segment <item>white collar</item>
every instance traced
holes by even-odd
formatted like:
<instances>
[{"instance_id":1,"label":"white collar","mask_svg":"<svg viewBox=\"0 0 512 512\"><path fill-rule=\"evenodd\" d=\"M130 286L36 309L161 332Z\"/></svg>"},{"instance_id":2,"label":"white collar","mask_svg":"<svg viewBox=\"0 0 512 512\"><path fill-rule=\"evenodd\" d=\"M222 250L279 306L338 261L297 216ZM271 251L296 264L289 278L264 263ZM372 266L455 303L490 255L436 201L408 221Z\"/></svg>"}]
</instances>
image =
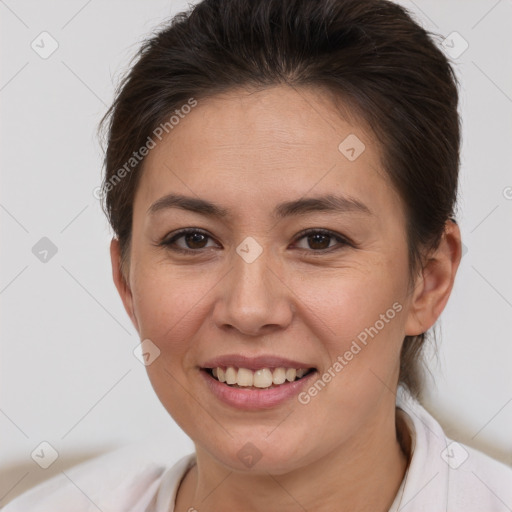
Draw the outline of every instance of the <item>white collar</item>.
<instances>
[{"instance_id":1,"label":"white collar","mask_svg":"<svg viewBox=\"0 0 512 512\"><path fill-rule=\"evenodd\" d=\"M403 411L402 417L405 421L411 438L411 457L408 469L389 512L468 512L503 512L512 510L512 469L474 449L447 438L441 426L421 404L403 387L398 386L396 402L397 408ZM179 486L185 474L196 462L195 452L182 458L162 475L161 484L152 503L145 512L173 512Z\"/></svg>"}]
</instances>

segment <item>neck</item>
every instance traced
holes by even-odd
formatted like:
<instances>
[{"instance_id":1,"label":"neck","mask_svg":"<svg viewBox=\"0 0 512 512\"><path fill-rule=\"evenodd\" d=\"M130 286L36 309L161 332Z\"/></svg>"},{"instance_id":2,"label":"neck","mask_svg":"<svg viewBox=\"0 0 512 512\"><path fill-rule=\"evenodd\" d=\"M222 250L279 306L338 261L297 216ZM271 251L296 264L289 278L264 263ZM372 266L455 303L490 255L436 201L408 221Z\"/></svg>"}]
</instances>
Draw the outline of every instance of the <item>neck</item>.
<instances>
[{"instance_id":1,"label":"neck","mask_svg":"<svg viewBox=\"0 0 512 512\"><path fill-rule=\"evenodd\" d=\"M403 446L407 446L408 440L407 430L401 423L397 426L394 414L374 427L371 432L363 431L352 441L337 447L311 464L280 475L245 473L229 471L206 452L196 449L197 463L185 476L178 491L175 508L175 512L185 512L196 509L205 512L224 510L243 510L247 512L260 512L266 510L279 510L283 512L294 512L299 509L326 512L334 510L341 512L371 510L377 512L387 512L395 497L407 468L408 460L396 436L399 430Z\"/></svg>"}]
</instances>

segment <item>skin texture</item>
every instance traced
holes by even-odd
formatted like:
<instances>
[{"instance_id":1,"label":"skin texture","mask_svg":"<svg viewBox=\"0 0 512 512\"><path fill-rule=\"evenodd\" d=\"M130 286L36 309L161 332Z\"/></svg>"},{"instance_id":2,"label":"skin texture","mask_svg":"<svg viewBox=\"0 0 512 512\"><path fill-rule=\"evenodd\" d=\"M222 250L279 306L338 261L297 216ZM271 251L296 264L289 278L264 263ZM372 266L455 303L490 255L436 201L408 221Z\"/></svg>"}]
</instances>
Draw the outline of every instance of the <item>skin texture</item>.
<instances>
[{"instance_id":1,"label":"skin texture","mask_svg":"<svg viewBox=\"0 0 512 512\"><path fill-rule=\"evenodd\" d=\"M161 403L196 444L197 464L187 473L177 496L176 511L198 510L291 511L301 510L330 511L389 510L408 464L396 437L395 398L398 376L400 350L404 336L422 333L435 323L450 295L460 258L460 234L456 224L449 222L438 250L433 253L414 283L409 283L404 208L380 163L380 147L364 124L342 116L329 99L318 91L279 86L257 91L237 90L203 100L148 154L135 198L129 269L125 280L121 272L119 243L115 238L110 245L114 280L125 307L142 340L149 339L160 348L161 354L146 370ZM371 326L397 302L402 308L308 404L300 404L296 396L279 406L257 411L242 411L220 402L205 385L198 369L209 358L225 354L274 355L308 362L322 375L365 329ZM281 202L333 193L357 198L373 212L314 212L283 219L274 218L271 211ZM209 200L232 212L228 218L216 219L174 208L151 215L146 212L155 201L171 192ZM180 228L199 228L210 236L199 242L181 237L174 245L197 252L186 256L158 244ZM305 228L326 229L350 239L354 244L346 246L327 236L318 246L312 238L296 236ZM337 147L351 133L365 143L365 150L355 161L349 161ZM235 250L248 235L256 240L263 253L249 264ZM262 458L250 469L237 456L238 451L249 442L256 446Z\"/></svg>"}]
</instances>

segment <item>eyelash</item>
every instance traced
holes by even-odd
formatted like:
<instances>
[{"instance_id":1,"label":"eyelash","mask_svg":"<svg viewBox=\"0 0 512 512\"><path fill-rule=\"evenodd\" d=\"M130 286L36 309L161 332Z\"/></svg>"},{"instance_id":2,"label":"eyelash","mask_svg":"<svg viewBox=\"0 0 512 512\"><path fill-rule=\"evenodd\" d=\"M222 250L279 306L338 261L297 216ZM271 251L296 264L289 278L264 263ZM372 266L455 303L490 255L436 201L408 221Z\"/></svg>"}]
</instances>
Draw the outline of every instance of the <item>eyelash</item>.
<instances>
[{"instance_id":1,"label":"eyelash","mask_svg":"<svg viewBox=\"0 0 512 512\"><path fill-rule=\"evenodd\" d=\"M355 245L345 237L325 229L319 229L309 228L298 233L293 243L295 243L305 237L314 234L319 234L328 236L336 240L340 245L338 246L320 250L316 250L298 249L303 251L310 252L315 255L321 255L339 250L345 246L355 247ZM178 239L188 234L201 234L210 239L214 238L203 230L196 228L185 228L173 234L171 238L165 239L156 245L165 247L175 252L183 254L196 254L201 252L205 249L184 249L173 245Z\"/></svg>"}]
</instances>

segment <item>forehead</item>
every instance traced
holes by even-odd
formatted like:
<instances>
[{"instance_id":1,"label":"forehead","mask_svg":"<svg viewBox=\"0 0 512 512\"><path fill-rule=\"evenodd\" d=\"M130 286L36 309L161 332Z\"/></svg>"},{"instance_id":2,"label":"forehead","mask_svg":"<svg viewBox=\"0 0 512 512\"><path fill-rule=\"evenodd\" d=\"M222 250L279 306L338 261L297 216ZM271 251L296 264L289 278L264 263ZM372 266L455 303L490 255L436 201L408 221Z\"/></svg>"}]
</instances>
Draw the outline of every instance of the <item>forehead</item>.
<instances>
[{"instance_id":1,"label":"forehead","mask_svg":"<svg viewBox=\"0 0 512 512\"><path fill-rule=\"evenodd\" d=\"M262 204L279 198L283 200L309 195L321 195L338 192L370 202L396 201L396 196L381 165L380 149L372 132L345 109L340 110L328 95L311 89L279 86L258 91L236 90L202 100L172 128L146 157L142 176L136 196L136 202L147 208L166 193L179 193L206 198L224 197L241 208L259 200Z\"/></svg>"}]
</instances>

